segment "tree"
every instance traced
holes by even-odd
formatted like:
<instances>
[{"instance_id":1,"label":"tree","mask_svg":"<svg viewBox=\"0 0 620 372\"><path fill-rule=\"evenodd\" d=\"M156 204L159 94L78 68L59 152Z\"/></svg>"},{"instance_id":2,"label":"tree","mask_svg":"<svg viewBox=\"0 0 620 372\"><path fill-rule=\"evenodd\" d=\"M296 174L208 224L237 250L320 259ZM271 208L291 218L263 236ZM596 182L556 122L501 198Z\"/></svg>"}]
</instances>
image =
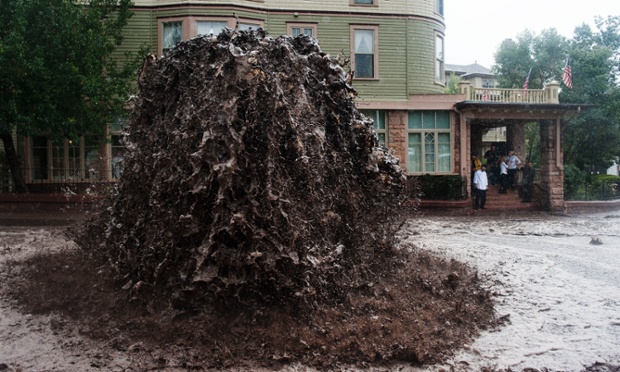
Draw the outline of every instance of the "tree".
<instances>
[{"instance_id":1,"label":"tree","mask_svg":"<svg viewBox=\"0 0 620 372\"><path fill-rule=\"evenodd\" d=\"M123 107L131 89L135 74L135 64L127 57L126 63L119 64L110 56L123 39L121 32L132 14L130 0L91 0L87 3L77 0L0 0L2 5L0 17L0 104L0 137L4 144L7 160L17 192L27 192L13 141L13 133L25 135L44 133L61 138L72 138L86 133L101 134L112 118L125 113Z\"/></svg>"},{"instance_id":2,"label":"tree","mask_svg":"<svg viewBox=\"0 0 620 372\"><path fill-rule=\"evenodd\" d=\"M447 87L446 85L445 92L448 94L457 94L460 92L459 85L463 80L462 77L457 75L453 72L452 72L449 77L447 83Z\"/></svg>"},{"instance_id":3,"label":"tree","mask_svg":"<svg viewBox=\"0 0 620 372\"><path fill-rule=\"evenodd\" d=\"M618 56L620 52L620 38L606 36L611 32L617 34L620 17L609 17L606 21L600 18L596 21L598 30L592 31L588 25L581 26L575 30L575 36L571 41L568 55L573 73L573 89L562 89L561 98L564 103L588 103L596 106L591 109L587 110L574 119L567 121L564 130L564 161L574 165L583 170L592 166L609 166L620 154L620 133L619 129L620 117L620 89L617 78L618 68Z\"/></svg>"},{"instance_id":4,"label":"tree","mask_svg":"<svg viewBox=\"0 0 620 372\"><path fill-rule=\"evenodd\" d=\"M515 88L521 88L530 68L532 67L531 44L534 36L530 31L526 30L517 36L517 42L511 39L507 39L502 42L498 50L495 54L495 58L496 64L492 68L497 77L499 87L508 89ZM530 78L530 84L532 84L535 79Z\"/></svg>"},{"instance_id":5,"label":"tree","mask_svg":"<svg viewBox=\"0 0 620 372\"><path fill-rule=\"evenodd\" d=\"M561 76L562 62L566 60L567 40L563 36L559 35L555 29L542 30L539 36L527 30L517 36L516 42L511 39L504 40L495 55L496 63L493 69L498 76L500 87L521 89L530 69L531 69L529 88L540 89L546 83L552 80L559 80Z\"/></svg>"},{"instance_id":6,"label":"tree","mask_svg":"<svg viewBox=\"0 0 620 372\"><path fill-rule=\"evenodd\" d=\"M593 30L585 24L577 28L572 39L567 39L557 33L555 29L544 30L538 35L532 33L527 30L518 36L516 41L510 39L503 42L495 55L497 63L493 68L502 87L509 88L521 88L530 68L532 72L530 79L530 88L541 88L552 80L561 81L563 69L569 59L573 77L573 89L562 87L560 97L561 103L589 104L593 107L582 112L577 117L565 119L563 132L564 162L583 170L591 166L605 166L618 157L620 145L620 132L617 127L620 122L620 92L618 75L620 70L620 16L596 19L597 30ZM533 144L537 141L528 135L528 140Z\"/></svg>"}]
</instances>

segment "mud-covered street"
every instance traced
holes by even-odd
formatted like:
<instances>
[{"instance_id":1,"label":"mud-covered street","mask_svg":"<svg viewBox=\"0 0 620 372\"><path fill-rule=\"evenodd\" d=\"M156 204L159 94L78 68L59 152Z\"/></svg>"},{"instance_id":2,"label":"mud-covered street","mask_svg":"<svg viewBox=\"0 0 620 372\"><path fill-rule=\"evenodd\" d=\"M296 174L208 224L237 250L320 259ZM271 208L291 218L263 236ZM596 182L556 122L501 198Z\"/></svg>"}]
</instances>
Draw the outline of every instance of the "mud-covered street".
<instances>
[{"instance_id":1,"label":"mud-covered street","mask_svg":"<svg viewBox=\"0 0 620 372\"><path fill-rule=\"evenodd\" d=\"M554 371L580 371L597 363L610 370L620 363L620 212L576 216L522 215L512 217L428 217L412 220L404 233L415 230L420 234L407 237L419 246L471 264L487 277L489 287L497 294L497 314L508 319L506 326L496 331L483 333L469 348L458 353L446 366L467 370L478 370L482 367L520 371L526 368L547 369Z\"/></svg>"},{"instance_id":2,"label":"mud-covered street","mask_svg":"<svg viewBox=\"0 0 620 372\"><path fill-rule=\"evenodd\" d=\"M395 365L394 369L413 371L446 369L459 371L500 370L522 371L530 368L553 371L616 371L620 358L620 212L577 216L552 216L545 214L476 218L433 216L410 219L402 231L405 246L413 245L469 264L477 270L497 299L496 314L505 319L505 325L490 331L483 331L480 337L442 364L429 366L422 369L404 365ZM5 370L40 371L91 371L105 369L121 371L143 368L162 370L155 362L160 351L150 349L139 343L124 350L116 349L113 340L104 341L92 339L85 328L74 330L67 324L59 324L59 317L27 314L17 311L7 296L0 296L0 364ZM10 266L26 257L51 251L60 253L72 247L65 239L61 227L0 227L0 254L3 275L19 275L18 266ZM296 363L285 369L292 371L313 371Z\"/></svg>"}]
</instances>

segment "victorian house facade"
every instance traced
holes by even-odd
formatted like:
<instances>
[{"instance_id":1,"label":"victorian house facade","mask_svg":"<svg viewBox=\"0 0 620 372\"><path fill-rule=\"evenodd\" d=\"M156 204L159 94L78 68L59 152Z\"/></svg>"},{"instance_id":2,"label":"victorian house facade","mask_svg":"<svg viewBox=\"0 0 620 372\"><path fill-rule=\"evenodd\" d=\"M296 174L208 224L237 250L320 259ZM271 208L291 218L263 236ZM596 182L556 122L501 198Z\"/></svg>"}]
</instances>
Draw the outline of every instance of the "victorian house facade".
<instances>
[{"instance_id":1,"label":"victorian house facade","mask_svg":"<svg viewBox=\"0 0 620 372\"><path fill-rule=\"evenodd\" d=\"M375 120L375 127L381 143L392 149L409 176L460 176L467 180L471 173L470 155L476 152L480 136L489 129L505 127L508 146L518 151L522 143L521 129L526 122L539 121L543 140L541 182L547 191L543 208L560 210L563 204L561 151L561 122L567 114L578 111L578 107L559 104L558 84L550 84L542 91L503 90L496 87L477 87L466 82L461 85L459 94L445 94L446 72L444 41L446 31L443 0L305 0L295 1L273 0L134 0L134 14L126 28L124 44L118 49L119 56L147 45L154 54L163 55L177 43L204 34L217 34L225 27L234 28L238 21L242 29L264 28L270 36L308 34L317 39L323 51L335 55L349 55L354 76L353 85L359 95L356 101L358 108ZM122 121L110 126L107 140L85 136L78 139L53 142L43 135L23 138L21 144L27 179L31 188L44 190L66 182L91 182L94 178L112 181L119 177L118 160L123 154ZM466 196L470 190L466 181Z\"/></svg>"}]
</instances>

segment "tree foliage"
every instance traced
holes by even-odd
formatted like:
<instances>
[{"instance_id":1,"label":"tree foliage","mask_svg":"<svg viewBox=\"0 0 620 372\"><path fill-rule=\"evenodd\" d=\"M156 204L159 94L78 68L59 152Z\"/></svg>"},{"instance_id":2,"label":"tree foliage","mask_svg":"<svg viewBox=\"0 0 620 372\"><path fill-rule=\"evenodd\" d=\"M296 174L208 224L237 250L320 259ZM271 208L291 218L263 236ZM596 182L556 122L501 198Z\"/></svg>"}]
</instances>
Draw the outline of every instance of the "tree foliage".
<instances>
[{"instance_id":1,"label":"tree foliage","mask_svg":"<svg viewBox=\"0 0 620 372\"><path fill-rule=\"evenodd\" d=\"M501 86L505 88L521 88L531 67L532 71L530 78L530 88L541 88L550 81L562 81L562 71L568 60L572 71L573 88L569 89L562 84L560 99L561 103L585 104L592 106L576 116L564 120L564 162L573 165L582 170L594 166L605 166L620 156L620 90L619 84L620 60L620 16L610 16L605 19L597 17L595 30L585 24L575 29L573 39L568 39L558 34L555 29L544 30L538 35L527 30L517 36L516 40L506 40L502 43L495 56L497 64L493 67Z\"/></svg>"},{"instance_id":2,"label":"tree foliage","mask_svg":"<svg viewBox=\"0 0 620 372\"><path fill-rule=\"evenodd\" d=\"M457 94L460 92L459 85L463 80L462 77L457 75L453 72L452 72L448 78L447 84L445 90L446 94Z\"/></svg>"},{"instance_id":3,"label":"tree foliage","mask_svg":"<svg viewBox=\"0 0 620 372\"><path fill-rule=\"evenodd\" d=\"M0 18L0 105L0 133L5 143L14 131L26 135L44 132L62 138L71 138L86 133L101 133L111 118L124 113L123 106L131 89L135 74L135 63L119 63L111 57L113 51L123 41L122 30L131 16L130 0L91 0L87 2L73 0L2 0L2 11ZM15 178L17 170L12 168Z\"/></svg>"}]
</instances>

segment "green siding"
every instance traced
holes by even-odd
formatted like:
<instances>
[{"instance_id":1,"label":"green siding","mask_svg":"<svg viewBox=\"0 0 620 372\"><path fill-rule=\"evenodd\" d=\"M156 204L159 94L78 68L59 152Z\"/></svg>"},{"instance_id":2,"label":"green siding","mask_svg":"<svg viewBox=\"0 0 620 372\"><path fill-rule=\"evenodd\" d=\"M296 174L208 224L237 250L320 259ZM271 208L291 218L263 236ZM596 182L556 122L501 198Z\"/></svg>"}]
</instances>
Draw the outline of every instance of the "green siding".
<instances>
[{"instance_id":1,"label":"green siding","mask_svg":"<svg viewBox=\"0 0 620 372\"><path fill-rule=\"evenodd\" d=\"M114 57L120 62L124 61L124 57L126 52L135 53L143 46L147 46L152 53L157 49L157 34L156 23L153 27L153 22L152 11L148 10L134 10L134 14L130 20L124 30L124 39L122 44L115 50Z\"/></svg>"},{"instance_id":2,"label":"green siding","mask_svg":"<svg viewBox=\"0 0 620 372\"><path fill-rule=\"evenodd\" d=\"M410 19L408 36L409 68L408 78L410 89L409 94L444 93L444 86L435 83L435 38L438 33L443 35L443 29L438 29L435 24L428 22L420 22Z\"/></svg>"},{"instance_id":3,"label":"green siding","mask_svg":"<svg viewBox=\"0 0 620 372\"><path fill-rule=\"evenodd\" d=\"M435 36L444 32L443 18L434 13L434 1L419 0L415 1L396 0L389 3L380 0L379 7L351 7L348 0L303 2L272 0L262 2L237 0L226 2L230 6L183 6L181 1L158 1L156 5L181 4L175 7L140 7L135 9L135 14L126 29L124 42L117 52L118 59L127 51L136 51L143 45L147 45L153 54L158 52L158 19L176 17L225 17L232 19L234 13L242 19L261 20L269 34L274 37L287 33L287 23L316 23L318 39L322 49L333 56L343 53L350 56L350 24L378 26L378 52L379 80L354 80L353 84L362 99L374 101L406 101L410 94L432 94L443 93L443 86L436 84L434 79L435 53ZM136 5L154 4L152 0L137 1Z\"/></svg>"}]
</instances>

